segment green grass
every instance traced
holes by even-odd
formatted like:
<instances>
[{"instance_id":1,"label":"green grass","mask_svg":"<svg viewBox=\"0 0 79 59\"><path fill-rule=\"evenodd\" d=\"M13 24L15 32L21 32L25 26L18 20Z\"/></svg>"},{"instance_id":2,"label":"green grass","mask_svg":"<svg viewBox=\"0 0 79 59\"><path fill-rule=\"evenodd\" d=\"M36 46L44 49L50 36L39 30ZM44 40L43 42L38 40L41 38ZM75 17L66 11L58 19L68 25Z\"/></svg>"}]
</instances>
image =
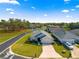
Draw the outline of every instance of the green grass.
<instances>
[{"instance_id":1,"label":"green grass","mask_svg":"<svg viewBox=\"0 0 79 59\"><path fill-rule=\"evenodd\" d=\"M56 52L60 54L62 56L66 58L70 56L71 53L70 50L67 49L62 45L57 42L56 41L53 45L54 48ZM63 53L63 49L65 52L66 53Z\"/></svg>"},{"instance_id":2,"label":"green grass","mask_svg":"<svg viewBox=\"0 0 79 59\"><path fill-rule=\"evenodd\" d=\"M11 38L20 34L22 33L20 32L14 32L10 33L0 33L0 43L2 43Z\"/></svg>"},{"instance_id":3,"label":"green grass","mask_svg":"<svg viewBox=\"0 0 79 59\"><path fill-rule=\"evenodd\" d=\"M79 49L79 44L77 44L76 45Z\"/></svg>"},{"instance_id":4,"label":"green grass","mask_svg":"<svg viewBox=\"0 0 79 59\"><path fill-rule=\"evenodd\" d=\"M38 45L30 43L28 43L28 39L31 35L32 34L28 34L26 35L18 41L12 46L12 50L13 52L24 56L33 57L39 57L42 51L42 47Z\"/></svg>"},{"instance_id":5,"label":"green grass","mask_svg":"<svg viewBox=\"0 0 79 59\"><path fill-rule=\"evenodd\" d=\"M27 32L25 30L23 31L19 31L9 32L5 32L1 30L0 33L0 44L11 38L16 36L24 32Z\"/></svg>"}]
</instances>

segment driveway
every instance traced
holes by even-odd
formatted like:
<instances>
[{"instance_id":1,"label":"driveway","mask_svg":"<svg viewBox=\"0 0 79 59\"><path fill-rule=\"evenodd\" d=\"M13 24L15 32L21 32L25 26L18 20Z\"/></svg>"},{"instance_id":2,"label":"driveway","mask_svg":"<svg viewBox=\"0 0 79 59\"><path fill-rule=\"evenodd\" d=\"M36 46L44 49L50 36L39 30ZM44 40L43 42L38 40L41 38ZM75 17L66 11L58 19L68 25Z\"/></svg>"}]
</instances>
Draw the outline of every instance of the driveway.
<instances>
[{"instance_id":1,"label":"driveway","mask_svg":"<svg viewBox=\"0 0 79 59\"><path fill-rule=\"evenodd\" d=\"M75 46L74 45L74 49L71 51L72 57L73 58L79 58L79 48Z\"/></svg>"},{"instance_id":2,"label":"driveway","mask_svg":"<svg viewBox=\"0 0 79 59\"><path fill-rule=\"evenodd\" d=\"M39 58L62 58L54 49L52 45L43 45L42 47L43 51Z\"/></svg>"}]
</instances>

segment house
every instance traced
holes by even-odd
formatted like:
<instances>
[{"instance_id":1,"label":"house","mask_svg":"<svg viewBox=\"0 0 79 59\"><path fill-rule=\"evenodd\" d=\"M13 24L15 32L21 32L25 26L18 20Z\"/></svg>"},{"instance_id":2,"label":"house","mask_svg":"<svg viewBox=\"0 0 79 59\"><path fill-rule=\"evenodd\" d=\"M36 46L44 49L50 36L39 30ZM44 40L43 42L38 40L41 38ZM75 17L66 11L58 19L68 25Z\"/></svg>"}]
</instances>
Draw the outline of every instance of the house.
<instances>
[{"instance_id":1,"label":"house","mask_svg":"<svg viewBox=\"0 0 79 59\"><path fill-rule=\"evenodd\" d=\"M45 31L39 30L35 31L34 30L32 37L31 36L30 41L35 41L39 43L45 44L49 44L54 42L53 39L50 34Z\"/></svg>"},{"instance_id":2,"label":"house","mask_svg":"<svg viewBox=\"0 0 79 59\"><path fill-rule=\"evenodd\" d=\"M61 28L50 28L49 30L53 36L55 36L58 40L58 41L64 45L65 45L65 42L67 42L72 45L73 45L77 42L74 41L78 40L77 41L79 40L79 36L76 35L68 31L65 31Z\"/></svg>"},{"instance_id":3,"label":"house","mask_svg":"<svg viewBox=\"0 0 79 59\"><path fill-rule=\"evenodd\" d=\"M79 36L79 29L74 29L72 30L69 31L74 34Z\"/></svg>"}]
</instances>

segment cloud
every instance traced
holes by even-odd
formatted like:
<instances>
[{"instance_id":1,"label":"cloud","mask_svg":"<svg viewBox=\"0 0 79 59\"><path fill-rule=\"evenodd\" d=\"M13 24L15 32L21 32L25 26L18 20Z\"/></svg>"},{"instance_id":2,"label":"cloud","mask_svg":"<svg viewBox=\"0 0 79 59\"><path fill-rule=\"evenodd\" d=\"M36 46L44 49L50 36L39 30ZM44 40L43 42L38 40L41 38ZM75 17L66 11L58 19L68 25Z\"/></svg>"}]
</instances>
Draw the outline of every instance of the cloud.
<instances>
[{"instance_id":1,"label":"cloud","mask_svg":"<svg viewBox=\"0 0 79 59\"><path fill-rule=\"evenodd\" d=\"M79 8L79 5L76 5L76 8Z\"/></svg>"},{"instance_id":2,"label":"cloud","mask_svg":"<svg viewBox=\"0 0 79 59\"><path fill-rule=\"evenodd\" d=\"M6 8L6 11L15 11L11 8Z\"/></svg>"},{"instance_id":3,"label":"cloud","mask_svg":"<svg viewBox=\"0 0 79 59\"><path fill-rule=\"evenodd\" d=\"M75 11L75 9L71 9L71 11Z\"/></svg>"},{"instance_id":4,"label":"cloud","mask_svg":"<svg viewBox=\"0 0 79 59\"><path fill-rule=\"evenodd\" d=\"M20 3L18 1L14 0L0 0L0 3L4 3L15 4L19 5Z\"/></svg>"},{"instance_id":5,"label":"cloud","mask_svg":"<svg viewBox=\"0 0 79 59\"><path fill-rule=\"evenodd\" d=\"M71 16L67 15L65 16L68 18Z\"/></svg>"},{"instance_id":6,"label":"cloud","mask_svg":"<svg viewBox=\"0 0 79 59\"><path fill-rule=\"evenodd\" d=\"M71 18L73 16L67 15L66 16L67 18Z\"/></svg>"},{"instance_id":7,"label":"cloud","mask_svg":"<svg viewBox=\"0 0 79 59\"><path fill-rule=\"evenodd\" d=\"M65 16L68 18L71 16L67 15Z\"/></svg>"},{"instance_id":8,"label":"cloud","mask_svg":"<svg viewBox=\"0 0 79 59\"><path fill-rule=\"evenodd\" d=\"M10 14L15 14L14 11L14 9L10 8L6 8L6 11Z\"/></svg>"},{"instance_id":9,"label":"cloud","mask_svg":"<svg viewBox=\"0 0 79 59\"><path fill-rule=\"evenodd\" d=\"M8 12L11 14L16 14L13 12Z\"/></svg>"},{"instance_id":10,"label":"cloud","mask_svg":"<svg viewBox=\"0 0 79 59\"><path fill-rule=\"evenodd\" d=\"M33 5L31 8L35 10L36 9Z\"/></svg>"},{"instance_id":11,"label":"cloud","mask_svg":"<svg viewBox=\"0 0 79 59\"><path fill-rule=\"evenodd\" d=\"M45 17L49 15L45 14L44 14Z\"/></svg>"},{"instance_id":12,"label":"cloud","mask_svg":"<svg viewBox=\"0 0 79 59\"><path fill-rule=\"evenodd\" d=\"M68 2L72 0L70 0L64 0L64 2Z\"/></svg>"},{"instance_id":13,"label":"cloud","mask_svg":"<svg viewBox=\"0 0 79 59\"><path fill-rule=\"evenodd\" d=\"M68 10L62 10L63 13L68 13L70 11Z\"/></svg>"}]
</instances>

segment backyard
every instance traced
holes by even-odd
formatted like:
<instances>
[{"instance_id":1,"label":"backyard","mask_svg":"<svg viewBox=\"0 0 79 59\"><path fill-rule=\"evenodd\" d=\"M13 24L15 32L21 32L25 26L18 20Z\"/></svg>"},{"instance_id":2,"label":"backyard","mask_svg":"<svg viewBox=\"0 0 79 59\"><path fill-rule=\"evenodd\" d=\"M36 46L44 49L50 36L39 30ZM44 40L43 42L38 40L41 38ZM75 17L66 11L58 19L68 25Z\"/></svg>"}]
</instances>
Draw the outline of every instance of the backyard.
<instances>
[{"instance_id":1,"label":"backyard","mask_svg":"<svg viewBox=\"0 0 79 59\"><path fill-rule=\"evenodd\" d=\"M31 34L27 34L22 38L14 44L13 43L12 50L13 52L20 55L31 57L39 57L42 51L42 46L30 43L29 41L28 43L28 38L33 34L29 33Z\"/></svg>"}]
</instances>

